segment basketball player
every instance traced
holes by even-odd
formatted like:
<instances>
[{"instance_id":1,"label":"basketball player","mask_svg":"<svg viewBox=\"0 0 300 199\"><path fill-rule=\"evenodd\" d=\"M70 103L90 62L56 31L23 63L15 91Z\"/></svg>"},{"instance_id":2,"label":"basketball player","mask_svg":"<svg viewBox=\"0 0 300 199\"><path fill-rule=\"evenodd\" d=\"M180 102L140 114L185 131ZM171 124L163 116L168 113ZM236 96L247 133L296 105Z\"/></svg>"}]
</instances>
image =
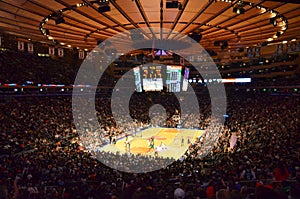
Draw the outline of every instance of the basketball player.
<instances>
[{"instance_id":1,"label":"basketball player","mask_svg":"<svg viewBox=\"0 0 300 199\"><path fill-rule=\"evenodd\" d=\"M184 137L182 135L181 143L181 147L184 146Z\"/></svg>"},{"instance_id":2,"label":"basketball player","mask_svg":"<svg viewBox=\"0 0 300 199\"><path fill-rule=\"evenodd\" d=\"M150 139L149 148L149 152L153 150L154 150L154 139L152 136Z\"/></svg>"},{"instance_id":3,"label":"basketball player","mask_svg":"<svg viewBox=\"0 0 300 199\"><path fill-rule=\"evenodd\" d=\"M127 148L127 152L130 153L130 143L131 142L127 141L126 142L127 147L125 148Z\"/></svg>"},{"instance_id":4,"label":"basketball player","mask_svg":"<svg viewBox=\"0 0 300 199\"><path fill-rule=\"evenodd\" d=\"M126 153L128 149L127 146L127 142L128 141L124 142L125 151Z\"/></svg>"},{"instance_id":5,"label":"basketball player","mask_svg":"<svg viewBox=\"0 0 300 199\"><path fill-rule=\"evenodd\" d=\"M191 143L190 136L188 136L187 143L189 145Z\"/></svg>"}]
</instances>

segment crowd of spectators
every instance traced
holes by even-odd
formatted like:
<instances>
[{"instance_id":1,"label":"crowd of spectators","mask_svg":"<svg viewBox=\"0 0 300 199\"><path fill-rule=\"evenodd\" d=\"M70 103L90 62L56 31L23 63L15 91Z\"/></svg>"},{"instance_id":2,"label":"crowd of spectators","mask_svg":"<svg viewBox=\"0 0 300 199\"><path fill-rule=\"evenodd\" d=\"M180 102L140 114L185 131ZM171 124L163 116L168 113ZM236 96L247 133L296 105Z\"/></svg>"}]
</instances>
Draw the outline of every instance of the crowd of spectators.
<instances>
[{"instance_id":1,"label":"crowd of spectators","mask_svg":"<svg viewBox=\"0 0 300 199\"><path fill-rule=\"evenodd\" d=\"M216 197L216 192L221 189L233 190L248 195L255 192L255 186L264 186L271 181L285 181L289 179L298 179L297 174L300 165L298 153L299 111L299 99L295 96L278 96L262 95L252 96L243 94L239 96L229 96L228 109L229 118L226 119L224 127L214 127L221 136L219 140L206 140L207 135L205 134L192 144L184 156L165 168L151 173L135 174L124 173L107 167L98 161L79 144L76 130L72 121L71 98L66 96L5 97L1 103L1 184L6 187L10 196L17 191L20 198L106 198L112 197L129 198L146 198L145 194L150 198L172 198L176 188L181 188L184 192L186 198L205 198ZM124 158L141 159L138 155L125 154L125 157L119 154L108 154L102 151L99 155L105 157L107 161ZM267 185L274 190L282 192L288 186L282 182ZM237 142L233 149L229 148L230 138L233 132L237 134ZM111 116L107 116L106 126L108 131L112 128L117 129L112 122ZM209 112L204 115L204 120L201 124L204 130L210 121ZM95 136L107 138L104 130L102 133L101 129L93 129ZM208 149L202 146L211 146L209 155L205 157L201 156L202 150ZM99 114L103 116L105 105L101 104ZM258 183L249 185L242 182L251 180ZM144 106L138 101L138 106L131 106L140 108ZM299 190L292 185L291 190ZM162 161L158 158L154 162ZM143 164L143 166L156 166ZM138 116L138 111L133 112ZM208 107L202 107L204 111Z\"/></svg>"},{"instance_id":2,"label":"crowd of spectators","mask_svg":"<svg viewBox=\"0 0 300 199\"><path fill-rule=\"evenodd\" d=\"M155 125L169 127L178 127L178 120L174 120L173 116L179 108L179 104L172 94L162 93L135 94L132 98L129 106L132 119L128 118L123 118L121 127L117 125L110 111L109 94L103 91L102 95L97 96L95 104L100 123L97 127L86 125L86 135L90 140L80 139L77 130L73 121L71 96L65 95L41 95L37 96L23 95L15 96L2 94L0 102L1 139L0 144L0 198L35 198L57 199L78 198L102 199L111 198L137 199L148 198L186 198L190 199L203 198L241 198L245 199L254 198L300 198L300 168L299 141L300 121L299 116L300 104L298 95L275 96L265 93L261 94L253 92L241 93L228 93L227 116L224 126L215 123L210 111L210 101L205 92L198 96L200 116L185 113L181 116L180 127L185 128L198 128L206 130L204 134L191 144L186 152L179 160L165 159L158 157L103 152L97 153L90 153L86 144L80 144L93 140L91 147L104 145L110 143L110 136L117 137L150 125L151 119L146 111L154 104L163 104L166 110L166 117L157 114ZM118 163L130 158L137 166L149 168L144 170L150 170L168 161L174 162L164 168L152 172L135 174L123 172L107 167L106 164L119 164L120 170L130 170L127 165ZM0 54L2 62L12 62L15 60L6 55ZM208 128L212 129L219 138L208 136ZM229 145L234 134L237 141L233 147ZM105 162L98 161L95 156L101 159L105 157ZM34 58L33 62L42 63ZM152 164L147 164L150 158ZM155 98L161 95L165 97Z\"/></svg>"}]
</instances>

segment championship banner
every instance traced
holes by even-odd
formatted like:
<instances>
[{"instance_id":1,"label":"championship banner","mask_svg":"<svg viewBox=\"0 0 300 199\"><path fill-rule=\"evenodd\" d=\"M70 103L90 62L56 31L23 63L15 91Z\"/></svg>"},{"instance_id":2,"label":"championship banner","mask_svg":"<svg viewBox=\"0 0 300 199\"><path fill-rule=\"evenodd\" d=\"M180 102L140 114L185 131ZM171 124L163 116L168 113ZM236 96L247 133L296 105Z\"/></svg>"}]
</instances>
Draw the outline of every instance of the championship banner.
<instances>
[{"instance_id":1,"label":"championship banner","mask_svg":"<svg viewBox=\"0 0 300 199\"><path fill-rule=\"evenodd\" d=\"M49 54L50 56L54 56L55 54L55 48L53 47L49 47Z\"/></svg>"},{"instance_id":2,"label":"championship banner","mask_svg":"<svg viewBox=\"0 0 300 199\"><path fill-rule=\"evenodd\" d=\"M84 59L84 51L79 51L79 59Z\"/></svg>"},{"instance_id":3,"label":"championship banner","mask_svg":"<svg viewBox=\"0 0 300 199\"><path fill-rule=\"evenodd\" d=\"M292 51L292 47L291 43L287 43L287 53L291 53Z\"/></svg>"},{"instance_id":4,"label":"championship banner","mask_svg":"<svg viewBox=\"0 0 300 199\"><path fill-rule=\"evenodd\" d=\"M86 61L87 60L91 62L93 61L93 52L89 52L86 57Z\"/></svg>"},{"instance_id":5,"label":"championship banner","mask_svg":"<svg viewBox=\"0 0 300 199\"><path fill-rule=\"evenodd\" d=\"M29 53L33 53L34 49L33 48L33 43L28 43L27 45L27 49Z\"/></svg>"},{"instance_id":6,"label":"championship banner","mask_svg":"<svg viewBox=\"0 0 300 199\"><path fill-rule=\"evenodd\" d=\"M252 48L248 48L247 51L247 56L248 58L252 58Z\"/></svg>"},{"instance_id":7,"label":"championship banner","mask_svg":"<svg viewBox=\"0 0 300 199\"><path fill-rule=\"evenodd\" d=\"M64 52L63 48L58 48L58 56L60 57L64 57Z\"/></svg>"},{"instance_id":8,"label":"championship banner","mask_svg":"<svg viewBox=\"0 0 300 199\"><path fill-rule=\"evenodd\" d=\"M259 47L258 46L255 50L255 57L260 57L260 56L261 52L260 54L261 48Z\"/></svg>"},{"instance_id":9,"label":"championship banner","mask_svg":"<svg viewBox=\"0 0 300 199\"><path fill-rule=\"evenodd\" d=\"M203 59L201 55L198 55L197 58L198 63L199 62L203 61Z\"/></svg>"},{"instance_id":10,"label":"championship banner","mask_svg":"<svg viewBox=\"0 0 300 199\"><path fill-rule=\"evenodd\" d=\"M180 55L180 65L183 66L184 66L184 57L181 57Z\"/></svg>"},{"instance_id":11,"label":"championship banner","mask_svg":"<svg viewBox=\"0 0 300 199\"><path fill-rule=\"evenodd\" d=\"M277 47L277 54L283 54L283 44L278 44Z\"/></svg>"},{"instance_id":12,"label":"championship banner","mask_svg":"<svg viewBox=\"0 0 300 199\"><path fill-rule=\"evenodd\" d=\"M189 56L189 61L192 62L194 61L194 56Z\"/></svg>"},{"instance_id":13,"label":"championship banner","mask_svg":"<svg viewBox=\"0 0 300 199\"><path fill-rule=\"evenodd\" d=\"M18 50L20 51L24 51L24 42L22 41L18 41Z\"/></svg>"},{"instance_id":14,"label":"championship banner","mask_svg":"<svg viewBox=\"0 0 300 199\"><path fill-rule=\"evenodd\" d=\"M300 51L300 42L297 42L296 44L295 51L298 52Z\"/></svg>"}]
</instances>

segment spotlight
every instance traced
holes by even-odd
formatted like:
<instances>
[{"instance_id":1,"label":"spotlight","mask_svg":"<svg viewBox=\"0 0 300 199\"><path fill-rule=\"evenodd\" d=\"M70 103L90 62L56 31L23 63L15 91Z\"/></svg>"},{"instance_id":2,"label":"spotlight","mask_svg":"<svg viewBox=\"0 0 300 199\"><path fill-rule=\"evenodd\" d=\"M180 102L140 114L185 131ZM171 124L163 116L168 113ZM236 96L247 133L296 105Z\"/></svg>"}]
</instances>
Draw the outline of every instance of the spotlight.
<instances>
[{"instance_id":1,"label":"spotlight","mask_svg":"<svg viewBox=\"0 0 300 199\"><path fill-rule=\"evenodd\" d=\"M228 41L223 41L222 44L221 49L223 50L227 48L228 46Z\"/></svg>"},{"instance_id":2,"label":"spotlight","mask_svg":"<svg viewBox=\"0 0 300 199\"><path fill-rule=\"evenodd\" d=\"M56 45L60 44L57 40L53 40L53 44Z\"/></svg>"},{"instance_id":3,"label":"spotlight","mask_svg":"<svg viewBox=\"0 0 300 199\"><path fill-rule=\"evenodd\" d=\"M200 33L192 32L194 33L189 34L189 37L193 39L194 40L199 43L200 42L202 38L202 34Z\"/></svg>"},{"instance_id":4,"label":"spotlight","mask_svg":"<svg viewBox=\"0 0 300 199\"><path fill-rule=\"evenodd\" d=\"M61 16L55 20L56 24L57 25L63 23L65 23L65 21L63 17Z\"/></svg>"},{"instance_id":5,"label":"spotlight","mask_svg":"<svg viewBox=\"0 0 300 199\"><path fill-rule=\"evenodd\" d=\"M274 17L272 18L270 18L270 22L275 28L277 26L277 22L276 19L278 18Z\"/></svg>"},{"instance_id":6,"label":"spotlight","mask_svg":"<svg viewBox=\"0 0 300 199\"><path fill-rule=\"evenodd\" d=\"M180 10L182 10L182 5L183 4L179 3L178 8Z\"/></svg>"},{"instance_id":7,"label":"spotlight","mask_svg":"<svg viewBox=\"0 0 300 199\"><path fill-rule=\"evenodd\" d=\"M269 45L267 44L269 43L265 41L263 42L262 43L262 47Z\"/></svg>"},{"instance_id":8,"label":"spotlight","mask_svg":"<svg viewBox=\"0 0 300 199\"><path fill-rule=\"evenodd\" d=\"M179 4L180 4L178 1L174 0L172 1L167 1L166 4L166 8L179 8ZM181 7L182 9L182 6Z\"/></svg>"},{"instance_id":9,"label":"spotlight","mask_svg":"<svg viewBox=\"0 0 300 199\"><path fill-rule=\"evenodd\" d=\"M51 34L50 33L49 29L45 29L45 33L47 36Z\"/></svg>"},{"instance_id":10,"label":"spotlight","mask_svg":"<svg viewBox=\"0 0 300 199\"><path fill-rule=\"evenodd\" d=\"M104 5L106 6L101 6L98 8L98 12L101 13L110 11L110 6L108 5Z\"/></svg>"},{"instance_id":11,"label":"spotlight","mask_svg":"<svg viewBox=\"0 0 300 199\"><path fill-rule=\"evenodd\" d=\"M224 41L223 44L223 46L228 47L228 41Z\"/></svg>"},{"instance_id":12,"label":"spotlight","mask_svg":"<svg viewBox=\"0 0 300 199\"><path fill-rule=\"evenodd\" d=\"M99 5L98 10L99 13L107 12L111 10L109 5L109 1L107 0L101 0L96 3Z\"/></svg>"},{"instance_id":13,"label":"spotlight","mask_svg":"<svg viewBox=\"0 0 300 199\"><path fill-rule=\"evenodd\" d=\"M215 41L214 44L214 46L220 46L220 41Z\"/></svg>"},{"instance_id":14,"label":"spotlight","mask_svg":"<svg viewBox=\"0 0 300 199\"><path fill-rule=\"evenodd\" d=\"M279 37L282 35L282 32L278 31L277 30L276 36Z\"/></svg>"},{"instance_id":15,"label":"spotlight","mask_svg":"<svg viewBox=\"0 0 300 199\"><path fill-rule=\"evenodd\" d=\"M242 7L234 7L233 10L234 13L239 14L244 14L245 13L245 9Z\"/></svg>"},{"instance_id":16,"label":"spotlight","mask_svg":"<svg viewBox=\"0 0 300 199\"><path fill-rule=\"evenodd\" d=\"M244 52L244 48L238 48L238 52Z\"/></svg>"}]
</instances>

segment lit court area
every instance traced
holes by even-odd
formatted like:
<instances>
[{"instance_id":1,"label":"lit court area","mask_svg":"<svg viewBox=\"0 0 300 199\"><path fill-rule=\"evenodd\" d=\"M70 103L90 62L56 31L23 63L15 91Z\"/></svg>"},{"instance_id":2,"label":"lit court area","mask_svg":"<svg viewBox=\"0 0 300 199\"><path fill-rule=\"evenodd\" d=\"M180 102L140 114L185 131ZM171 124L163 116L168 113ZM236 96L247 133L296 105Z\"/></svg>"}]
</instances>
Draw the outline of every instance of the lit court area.
<instances>
[{"instance_id":1,"label":"lit court area","mask_svg":"<svg viewBox=\"0 0 300 199\"><path fill-rule=\"evenodd\" d=\"M194 129L170 128L150 127L139 132L138 133L134 133L127 138L127 143L130 142L130 148L126 142L126 138L123 138L117 141L116 144L109 144L104 146L100 148L100 151L111 152L117 152L124 153L129 152L133 154L149 155L153 156L157 155L161 157L179 159L184 153L187 149L190 143L193 143L203 134L204 130ZM154 140L154 149L150 149L151 138L155 139Z\"/></svg>"}]
</instances>

